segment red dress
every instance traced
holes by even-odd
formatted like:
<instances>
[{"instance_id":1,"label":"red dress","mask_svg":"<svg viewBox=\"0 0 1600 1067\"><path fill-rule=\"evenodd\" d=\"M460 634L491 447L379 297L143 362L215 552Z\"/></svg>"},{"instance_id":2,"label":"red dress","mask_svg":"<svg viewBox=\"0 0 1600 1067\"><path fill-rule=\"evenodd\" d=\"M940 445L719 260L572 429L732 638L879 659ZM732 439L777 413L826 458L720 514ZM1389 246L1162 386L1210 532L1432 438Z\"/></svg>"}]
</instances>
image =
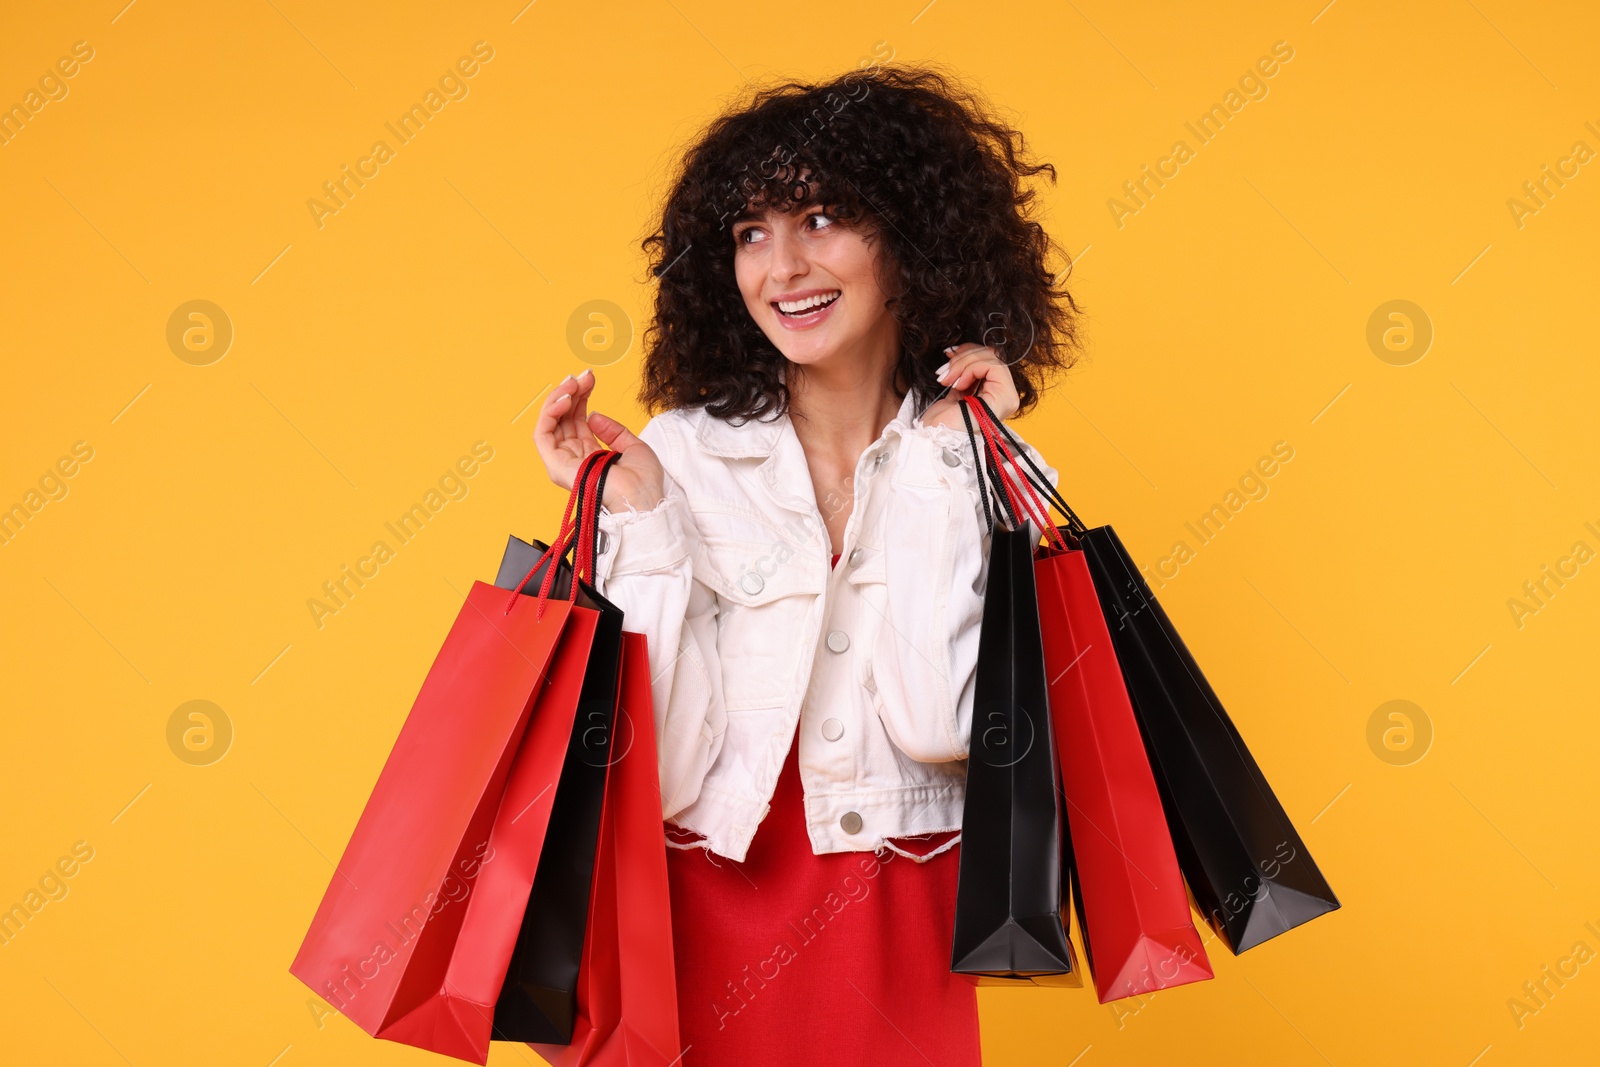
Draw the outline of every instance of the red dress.
<instances>
[{"instance_id":1,"label":"red dress","mask_svg":"<svg viewBox=\"0 0 1600 1067\"><path fill-rule=\"evenodd\" d=\"M818 1063L966 1067L981 1064L976 987L950 970L959 843L921 863L895 853L851 852L814 855L806 829L795 738L770 803L742 865L699 848L667 850L684 1067L799 1067ZM956 835L954 831L893 841L906 850L925 856ZM684 843L699 836L667 823L668 839Z\"/></svg>"}]
</instances>

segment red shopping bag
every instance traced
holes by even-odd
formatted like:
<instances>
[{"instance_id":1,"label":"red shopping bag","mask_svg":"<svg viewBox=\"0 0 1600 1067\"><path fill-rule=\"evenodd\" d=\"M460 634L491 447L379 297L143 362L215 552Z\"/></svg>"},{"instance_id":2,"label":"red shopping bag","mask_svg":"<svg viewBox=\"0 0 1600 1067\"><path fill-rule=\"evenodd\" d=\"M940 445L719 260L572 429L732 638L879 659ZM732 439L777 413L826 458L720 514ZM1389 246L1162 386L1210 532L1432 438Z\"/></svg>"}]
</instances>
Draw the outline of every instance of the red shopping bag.
<instances>
[{"instance_id":1,"label":"red shopping bag","mask_svg":"<svg viewBox=\"0 0 1600 1067\"><path fill-rule=\"evenodd\" d=\"M1033 552L1048 677L1050 714L1066 804L1073 862L1072 881L1090 969L1100 1003L1211 978L1213 974L1194 925L1162 802L1084 553L1075 547L1076 526L1060 528L1050 522L1048 508L1026 477L1015 478L1001 464L1002 456L1020 470L1018 458L983 408L971 402L1004 493L1017 512L1030 517L1048 536Z\"/></svg>"},{"instance_id":2,"label":"red shopping bag","mask_svg":"<svg viewBox=\"0 0 1600 1067\"><path fill-rule=\"evenodd\" d=\"M289 970L366 1032L483 1063L486 1056L463 1045L449 1024L452 1005L440 996L475 886L486 868L506 859L491 849L490 832L535 702L555 662L589 658L582 627L572 628L573 617L587 612L569 600L527 597L476 581L420 690ZM580 476L569 499L557 545L572 532L568 521L585 481Z\"/></svg>"},{"instance_id":3,"label":"red shopping bag","mask_svg":"<svg viewBox=\"0 0 1600 1067\"><path fill-rule=\"evenodd\" d=\"M1211 978L1212 972L1194 925L1161 800L1083 552L1039 546L1035 556L1047 668L1051 677L1050 702L1075 860L1075 888L1088 962L1100 1003Z\"/></svg>"},{"instance_id":4,"label":"red shopping bag","mask_svg":"<svg viewBox=\"0 0 1600 1067\"><path fill-rule=\"evenodd\" d=\"M483 1064L487 1060L495 1011L546 842L550 818L575 725L580 691L593 648L599 612L573 607L557 653L541 687L509 775L488 840L488 853L495 861L482 867L471 895L445 973L425 1010L415 1010L377 1035Z\"/></svg>"},{"instance_id":5,"label":"red shopping bag","mask_svg":"<svg viewBox=\"0 0 1600 1067\"><path fill-rule=\"evenodd\" d=\"M661 805L657 753L646 636L624 631L621 684L588 929L578 987L578 1019L570 1045L528 1043L554 1067L669 1067L681 1057L665 842L661 829Z\"/></svg>"},{"instance_id":6,"label":"red shopping bag","mask_svg":"<svg viewBox=\"0 0 1600 1067\"><path fill-rule=\"evenodd\" d=\"M492 1040L563 1040L572 1037L578 1011L578 984L587 940L609 770L611 739L619 692L622 614L582 578L592 571L596 508L608 466L620 453L600 453L585 484L574 543L579 551L568 580L577 585L578 606L572 609L557 657L537 699L490 832L489 847L498 860L481 871L431 1014L415 1013L385 1036L484 1063ZM544 601L564 546L549 547L528 570L535 547L512 539L499 581ZM564 656L567 641L576 641L584 656Z\"/></svg>"},{"instance_id":7,"label":"red shopping bag","mask_svg":"<svg viewBox=\"0 0 1600 1067\"><path fill-rule=\"evenodd\" d=\"M531 600L504 615L507 592L476 581L433 665L383 769L290 970L339 1011L373 1036L384 1036L413 1010L424 1009L441 987L472 888L483 867L501 859L489 851L489 832L536 693L573 608L564 601L553 602L541 621ZM569 655L583 651L569 641Z\"/></svg>"}]
</instances>

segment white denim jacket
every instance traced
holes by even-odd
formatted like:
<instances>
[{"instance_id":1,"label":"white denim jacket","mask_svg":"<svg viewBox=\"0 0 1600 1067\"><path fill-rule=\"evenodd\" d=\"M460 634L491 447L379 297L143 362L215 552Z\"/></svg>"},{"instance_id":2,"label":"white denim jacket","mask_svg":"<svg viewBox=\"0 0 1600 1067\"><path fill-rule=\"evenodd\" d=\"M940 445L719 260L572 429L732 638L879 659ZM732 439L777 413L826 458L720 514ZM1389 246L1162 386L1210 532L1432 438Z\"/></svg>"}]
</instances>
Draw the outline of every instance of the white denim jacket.
<instances>
[{"instance_id":1,"label":"white denim jacket","mask_svg":"<svg viewBox=\"0 0 1600 1067\"><path fill-rule=\"evenodd\" d=\"M924 855L909 853L885 839L960 830L989 542L966 430L920 424L909 392L897 415L859 459L853 478L854 498L837 567L830 568L831 548L804 452L788 416L735 422L710 416L701 408L670 410L651 419L639 434L664 465L665 497L653 510L600 511L596 581L601 593L624 611L624 628L648 636L664 820L704 836L690 844L741 863L761 822L798 727L798 758L809 837L815 854L889 849L922 862L960 839ZM1026 443L1025 447L1053 486L1058 473Z\"/></svg>"}]
</instances>

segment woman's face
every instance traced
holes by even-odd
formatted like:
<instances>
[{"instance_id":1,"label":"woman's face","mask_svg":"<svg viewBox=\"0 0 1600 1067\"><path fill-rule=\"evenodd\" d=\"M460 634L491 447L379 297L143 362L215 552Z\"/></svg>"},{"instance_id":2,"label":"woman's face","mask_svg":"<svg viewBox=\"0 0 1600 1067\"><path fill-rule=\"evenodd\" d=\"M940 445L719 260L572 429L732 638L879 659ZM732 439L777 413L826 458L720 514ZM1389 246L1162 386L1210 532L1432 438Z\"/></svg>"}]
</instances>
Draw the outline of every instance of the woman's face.
<instances>
[{"instance_id":1,"label":"woman's face","mask_svg":"<svg viewBox=\"0 0 1600 1067\"><path fill-rule=\"evenodd\" d=\"M860 228L833 220L819 205L809 205L785 214L768 207L737 222L732 227L736 276L746 307L766 336L791 363L808 365L848 361L852 363L892 359L899 347L899 326L888 309L877 242Z\"/></svg>"}]
</instances>

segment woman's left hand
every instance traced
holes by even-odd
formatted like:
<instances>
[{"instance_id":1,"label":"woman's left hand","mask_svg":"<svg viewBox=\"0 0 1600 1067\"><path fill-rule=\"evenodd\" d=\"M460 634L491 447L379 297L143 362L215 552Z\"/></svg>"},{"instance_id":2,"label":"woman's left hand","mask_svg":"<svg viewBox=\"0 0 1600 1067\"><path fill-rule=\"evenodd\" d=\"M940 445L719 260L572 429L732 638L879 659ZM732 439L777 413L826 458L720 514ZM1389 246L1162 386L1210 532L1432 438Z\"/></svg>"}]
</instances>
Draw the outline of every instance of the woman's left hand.
<instances>
[{"instance_id":1,"label":"woman's left hand","mask_svg":"<svg viewBox=\"0 0 1600 1067\"><path fill-rule=\"evenodd\" d=\"M940 379L950 392L930 406L921 421L924 426L948 426L955 429L966 429L959 406L961 395L977 395L987 403L998 420L1005 421L1019 409L1020 401L1010 367L1002 362L995 348L967 342L953 347L947 353L948 362Z\"/></svg>"}]
</instances>

